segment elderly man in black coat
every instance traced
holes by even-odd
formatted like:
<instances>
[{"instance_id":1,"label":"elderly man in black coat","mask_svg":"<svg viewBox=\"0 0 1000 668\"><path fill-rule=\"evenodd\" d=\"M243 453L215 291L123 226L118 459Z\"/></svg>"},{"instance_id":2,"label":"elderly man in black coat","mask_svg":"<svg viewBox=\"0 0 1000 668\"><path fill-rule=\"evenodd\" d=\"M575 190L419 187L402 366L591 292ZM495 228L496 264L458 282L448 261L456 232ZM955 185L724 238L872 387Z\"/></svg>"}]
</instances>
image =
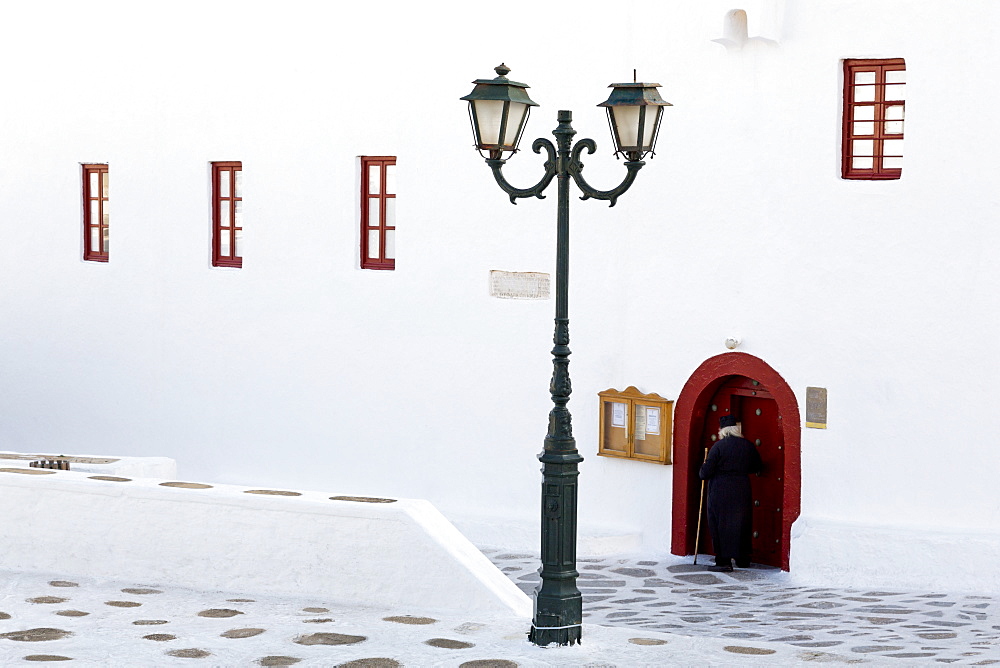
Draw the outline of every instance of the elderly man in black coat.
<instances>
[{"instance_id":1,"label":"elderly man in black coat","mask_svg":"<svg viewBox=\"0 0 1000 668\"><path fill-rule=\"evenodd\" d=\"M716 565L709 570L729 572L733 570L732 561L735 557L737 567L744 568L750 566L750 557L752 530L752 501L749 474L759 472L762 466L762 462L755 446L743 437L735 416L728 415L720 418L719 440L712 446L699 473L700 478L708 481L707 512L708 525L715 551Z\"/></svg>"}]
</instances>

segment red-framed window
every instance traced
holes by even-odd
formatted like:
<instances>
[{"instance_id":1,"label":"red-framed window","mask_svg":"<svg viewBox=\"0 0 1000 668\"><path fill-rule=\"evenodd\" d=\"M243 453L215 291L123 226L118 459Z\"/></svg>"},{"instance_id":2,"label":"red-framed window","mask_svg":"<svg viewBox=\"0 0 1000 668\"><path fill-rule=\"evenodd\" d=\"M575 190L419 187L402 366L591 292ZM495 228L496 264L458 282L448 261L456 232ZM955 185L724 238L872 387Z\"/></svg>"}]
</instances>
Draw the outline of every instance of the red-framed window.
<instances>
[{"instance_id":1,"label":"red-framed window","mask_svg":"<svg viewBox=\"0 0 1000 668\"><path fill-rule=\"evenodd\" d=\"M84 246L84 260L90 261L107 262L109 258L109 213L108 164L82 164L83 224Z\"/></svg>"},{"instance_id":2,"label":"red-framed window","mask_svg":"<svg viewBox=\"0 0 1000 668\"><path fill-rule=\"evenodd\" d=\"M242 267L242 175L241 162L212 162L212 218L213 232L212 236L213 266L230 267Z\"/></svg>"},{"instance_id":3,"label":"red-framed window","mask_svg":"<svg viewBox=\"0 0 1000 668\"><path fill-rule=\"evenodd\" d=\"M395 205L396 193L395 172L396 158L389 156L361 156L361 267L365 269L377 269L390 270L394 269L395 253Z\"/></svg>"},{"instance_id":4,"label":"red-framed window","mask_svg":"<svg viewBox=\"0 0 1000 668\"><path fill-rule=\"evenodd\" d=\"M903 59L889 59L873 60L849 59L844 61L844 100L843 123L842 174L843 179L876 180L899 179L901 175L903 155L905 96L905 63Z\"/></svg>"}]
</instances>

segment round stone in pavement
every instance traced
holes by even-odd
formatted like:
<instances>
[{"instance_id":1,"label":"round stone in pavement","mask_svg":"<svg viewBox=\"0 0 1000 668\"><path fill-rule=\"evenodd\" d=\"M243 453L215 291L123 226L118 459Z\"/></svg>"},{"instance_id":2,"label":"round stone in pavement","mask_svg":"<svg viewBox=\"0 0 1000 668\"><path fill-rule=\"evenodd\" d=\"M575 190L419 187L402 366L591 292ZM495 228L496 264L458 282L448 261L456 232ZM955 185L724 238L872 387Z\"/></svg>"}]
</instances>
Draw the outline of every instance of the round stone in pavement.
<instances>
[{"instance_id":1,"label":"round stone in pavement","mask_svg":"<svg viewBox=\"0 0 1000 668\"><path fill-rule=\"evenodd\" d=\"M766 655L775 654L777 650L743 646L725 646L724 650L732 653L750 655Z\"/></svg>"},{"instance_id":2,"label":"round stone in pavement","mask_svg":"<svg viewBox=\"0 0 1000 668\"><path fill-rule=\"evenodd\" d=\"M131 479L122 477L114 476L102 476L89 476L89 479L93 479L97 480L119 482L126 482L131 481Z\"/></svg>"},{"instance_id":3,"label":"round stone in pavement","mask_svg":"<svg viewBox=\"0 0 1000 668\"><path fill-rule=\"evenodd\" d=\"M171 481L173 482L168 482L160 483L160 486L172 487L190 489L206 489L214 487L208 484L185 482Z\"/></svg>"},{"instance_id":4,"label":"round stone in pavement","mask_svg":"<svg viewBox=\"0 0 1000 668\"><path fill-rule=\"evenodd\" d=\"M90 613L82 611L76 610L61 610L54 613L57 615L69 617L80 617L89 615Z\"/></svg>"},{"instance_id":5,"label":"round stone in pavement","mask_svg":"<svg viewBox=\"0 0 1000 668\"><path fill-rule=\"evenodd\" d=\"M236 639L253 637L261 634L265 632L265 629L259 628L240 628L238 629L233 629L226 631L221 634L221 637Z\"/></svg>"},{"instance_id":6,"label":"round stone in pavement","mask_svg":"<svg viewBox=\"0 0 1000 668\"><path fill-rule=\"evenodd\" d=\"M474 647L473 643L443 638L435 638L425 641L425 644L435 647L449 649L465 649Z\"/></svg>"},{"instance_id":7,"label":"round stone in pavement","mask_svg":"<svg viewBox=\"0 0 1000 668\"><path fill-rule=\"evenodd\" d=\"M0 620L4 620L9 619L12 617L8 614L3 612L0 612Z\"/></svg>"},{"instance_id":8,"label":"round stone in pavement","mask_svg":"<svg viewBox=\"0 0 1000 668\"><path fill-rule=\"evenodd\" d=\"M329 623L334 621L333 618L315 618L313 619L308 619L302 621L305 623Z\"/></svg>"},{"instance_id":9,"label":"round stone in pavement","mask_svg":"<svg viewBox=\"0 0 1000 668\"><path fill-rule=\"evenodd\" d=\"M905 649L903 646L883 645L867 645L865 646L858 646L851 648L851 651L858 653L870 653L888 651L897 651Z\"/></svg>"},{"instance_id":10,"label":"round stone in pavement","mask_svg":"<svg viewBox=\"0 0 1000 668\"><path fill-rule=\"evenodd\" d=\"M227 618L242 614L245 614L240 611L229 609L209 609L198 612L198 616L210 618Z\"/></svg>"},{"instance_id":11,"label":"round stone in pavement","mask_svg":"<svg viewBox=\"0 0 1000 668\"><path fill-rule=\"evenodd\" d=\"M649 569L639 568L633 568L624 567L620 568L611 569L611 572L622 575L634 577L648 578L653 577L657 574L655 571Z\"/></svg>"},{"instance_id":12,"label":"round stone in pavement","mask_svg":"<svg viewBox=\"0 0 1000 668\"><path fill-rule=\"evenodd\" d=\"M255 602L255 600L254 599L242 598L234 598L232 599L227 599L228 602Z\"/></svg>"},{"instance_id":13,"label":"round stone in pavement","mask_svg":"<svg viewBox=\"0 0 1000 668\"><path fill-rule=\"evenodd\" d=\"M74 634L71 632L59 629L43 627L0 634L0 638L4 638L16 641L33 642L56 640L63 639Z\"/></svg>"},{"instance_id":14,"label":"round stone in pavement","mask_svg":"<svg viewBox=\"0 0 1000 668\"><path fill-rule=\"evenodd\" d=\"M302 609L303 612L312 613L324 613L329 612L329 609L322 607L307 607Z\"/></svg>"},{"instance_id":15,"label":"round stone in pavement","mask_svg":"<svg viewBox=\"0 0 1000 668\"><path fill-rule=\"evenodd\" d=\"M390 658L377 657L375 658L365 658L349 661L344 663L338 664L336 668L398 668L402 666L400 662Z\"/></svg>"},{"instance_id":16,"label":"round stone in pavement","mask_svg":"<svg viewBox=\"0 0 1000 668\"><path fill-rule=\"evenodd\" d=\"M392 616L383 618L383 621L414 625L426 625L436 623L438 620L427 617L420 617L405 615L407 616Z\"/></svg>"},{"instance_id":17,"label":"round stone in pavement","mask_svg":"<svg viewBox=\"0 0 1000 668\"><path fill-rule=\"evenodd\" d=\"M294 643L302 645L347 645L356 644L367 640L367 636L362 636L323 632L305 635L301 635L295 638Z\"/></svg>"},{"instance_id":18,"label":"round stone in pavement","mask_svg":"<svg viewBox=\"0 0 1000 668\"><path fill-rule=\"evenodd\" d=\"M189 648L187 649L174 650L166 652L167 655L183 658L202 658L212 655L208 651L196 648Z\"/></svg>"},{"instance_id":19,"label":"round stone in pavement","mask_svg":"<svg viewBox=\"0 0 1000 668\"><path fill-rule=\"evenodd\" d=\"M125 588L120 591L127 594L140 595L157 594L164 593L160 590L151 588Z\"/></svg>"},{"instance_id":20,"label":"round stone in pavement","mask_svg":"<svg viewBox=\"0 0 1000 668\"><path fill-rule=\"evenodd\" d=\"M128 608L141 606L142 604L138 602L128 601L106 601L105 604L106 605L113 607Z\"/></svg>"},{"instance_id":21,"label":"round stone in pavement","mask_svg":"<svg viewBox=\"0 0 1000 668\"><path fill-rule=\"evenodd\" d=\"M169 634L151 634L143 636L144 639L162 642L167 641L176 640L176 636Z\"/></svg>"},{"instance_id":22,"label":"round stone in pavement","mask_svg":"<svg viewBox=\"0 0 1000 668\"><path fill-rule=\"evenodd\" d=\"M268 666L272 667L283 666L291 666L301 661L301 659L287 656L267 656L258 660L257 663L262 666Z\"/></svg>"},{"instance_id":23,"label":"round stone in pavement","mask_svg":"<svg viewBox=\"0 0 1000 668\"><path fill-rule=\"evenodd\" d=\"M26 602L37 604L49 604L60 603L68 601L69 599L59 597L49 596L42 596L26 599Z\"/></svg>"},{"instance_id":24,"label":"round stone in pavement","mask_svg":"<svg viewBox=\"0 0 1000 668\"><path fill-rule=\"evenodd\" d=\"M703 585L711 585L724 583L722 582L724 581L709 573L694 573L690 574L674 576L679 580L694 584Z\"/></svg>"},{"instance_id":25,"label":"round stone in pavement","mask_svg":"<svg viewBox=\"0 0 1000 668\"><path fill-rule=\"evenodd\" d=\"M650 646L667 644L666 640L650 638L645 638L638 637L634 638L630 638L628 642L637 645L645 645Z\"/></svg>"},{"instance_id":26,"label":"round stone in pavement","mask_svg":"<svg viewBox=\"0 0 1000 668\"><path fill-rule=\"evenodd\" d=\"M56 587L77 587L80 585L74 582L61 580L54 580L47 583L51 586Z\"/></svg>"},{"instance_id":27,"label":"round stone in pavement","mask_svg":"<svg viewBox=\"0 0 1000 668\"><path fill-rule=\"evenodd\" d=\"M482 659L463 662L458 668L517 668L518 664L513 661L501 659Z\"/></svg>"},{"instance_id":28,"label":"round stone in pavement","mask_svg":"<svg viewBox=\"0 0 1000 668\"><path fill-rule=\"evenodd\" d=\"M42 654L40 655L29 655L24 657L24 661L41 662L71 661L73 658L59 655L46 655Z\"/></svg>"},{"instance_id":29,"label":"round stone in pavement","mask_svg":"<svg viewBox=\"0 0 1000 668\"><path fill-rule=\"evenodd\" d=\"M269 490L256 489L252 490L245 490L244 493L250 494L284 496L301 496L301 493L292 491L276 490Z\"/></svg>"},{"instance_id":30,"label":"round stone in pavement","mask_svg":"<svg viewBox=\"0 0 1000 668\"><path fill-rule=\"evenodd\" d=\"M168 620L137 620L133 622L133 625L160 625L169 623Z\"/></svg>"}]
</instances>

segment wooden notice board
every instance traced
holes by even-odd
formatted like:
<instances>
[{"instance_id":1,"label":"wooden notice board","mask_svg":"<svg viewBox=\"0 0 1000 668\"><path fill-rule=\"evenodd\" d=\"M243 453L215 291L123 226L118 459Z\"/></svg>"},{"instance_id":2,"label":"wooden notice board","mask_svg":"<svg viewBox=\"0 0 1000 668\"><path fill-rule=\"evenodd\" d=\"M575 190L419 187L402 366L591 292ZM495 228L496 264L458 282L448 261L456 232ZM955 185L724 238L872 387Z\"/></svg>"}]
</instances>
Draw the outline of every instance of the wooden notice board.
<instances>
[{"instance_id":1,"label":"wooden notice board","mask_svg":"<svg viewBox=\"0 0 1000 668\"><path fill-rule=\"evenodd\" d=\"M600 422L598 455L625 458L671 465L670 452L672 432L672 413L673 401L665 399L656 393L645 394L630 385L625 391L610 389L599 393L600 408L599 415Z\"/></svg>"}]
</instances>

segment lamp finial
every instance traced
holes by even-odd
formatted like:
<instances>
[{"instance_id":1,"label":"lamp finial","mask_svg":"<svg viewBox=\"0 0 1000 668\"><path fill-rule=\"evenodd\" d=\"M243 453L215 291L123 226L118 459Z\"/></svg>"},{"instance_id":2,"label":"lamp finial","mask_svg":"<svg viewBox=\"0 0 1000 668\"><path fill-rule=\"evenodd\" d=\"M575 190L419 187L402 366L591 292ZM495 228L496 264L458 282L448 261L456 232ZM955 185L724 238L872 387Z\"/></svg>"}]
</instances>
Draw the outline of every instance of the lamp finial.
<instances>
[{"instance_id":1,"label":"lamp finial","mask_svg":"<svg viewBox=\"0 0 1000 668\"><path fill-rule=\"evenodd\" d=\"M511 70L505 64L501 63L502 64L494 68L496 73L501 77L505 77Z\"/></svg>"}]
</instances>

